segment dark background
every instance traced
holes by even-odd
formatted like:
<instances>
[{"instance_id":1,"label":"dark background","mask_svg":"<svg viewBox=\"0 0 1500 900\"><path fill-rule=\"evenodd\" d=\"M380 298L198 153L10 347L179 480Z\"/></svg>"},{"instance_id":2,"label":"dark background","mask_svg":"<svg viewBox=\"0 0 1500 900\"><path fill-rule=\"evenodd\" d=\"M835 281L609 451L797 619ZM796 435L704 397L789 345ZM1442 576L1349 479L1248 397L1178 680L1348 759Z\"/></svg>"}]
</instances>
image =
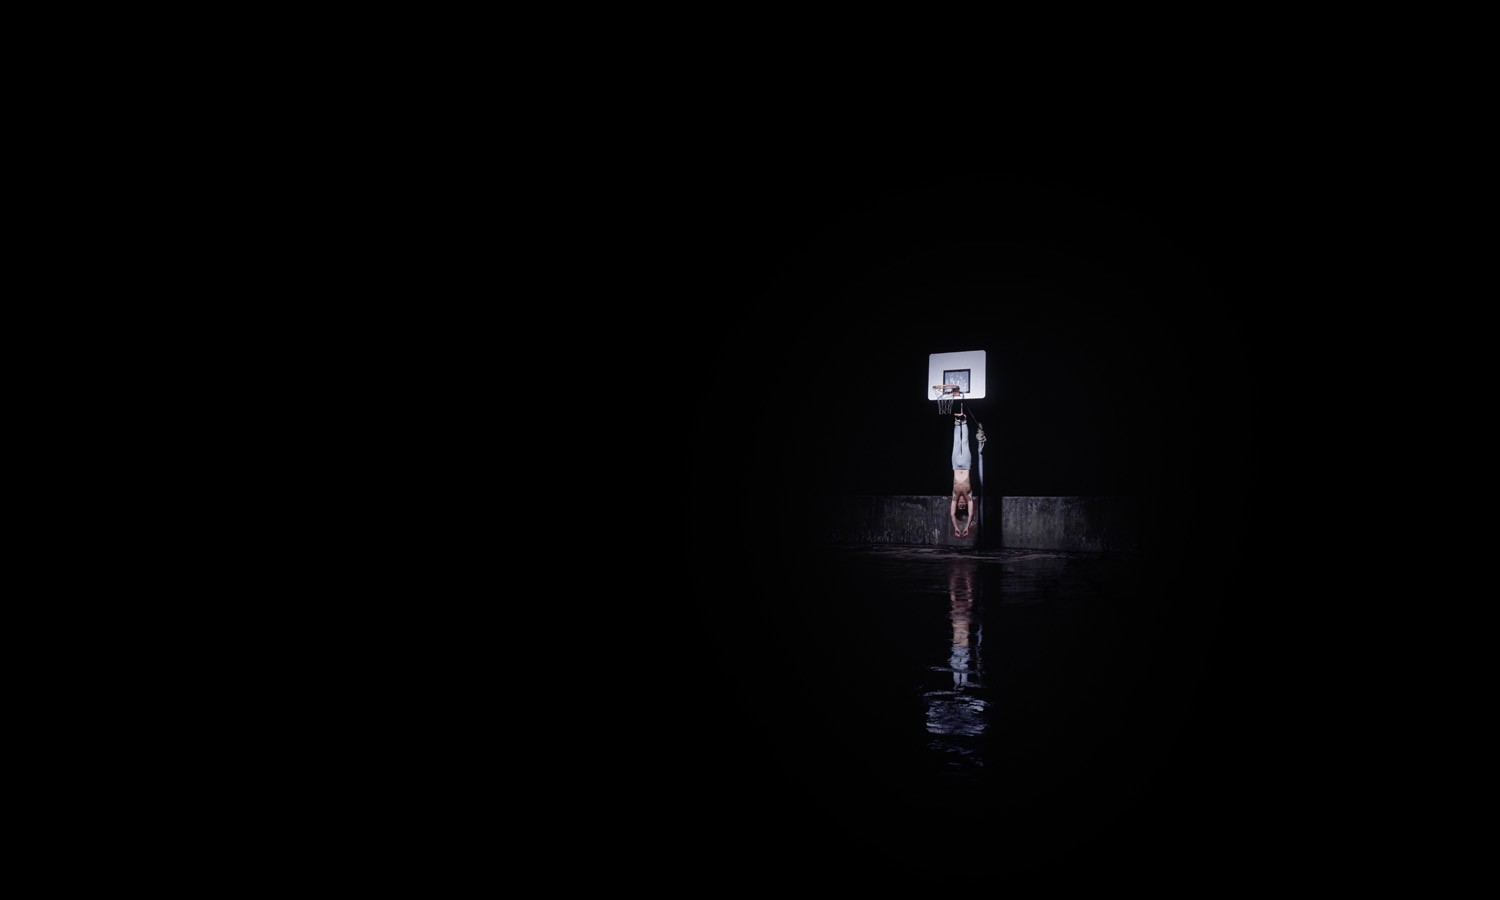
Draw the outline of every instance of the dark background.
<instances>
[{"instance_id":1,"label":"dark background","mask_svg":"<svg viewBox=\"0 0 1500 900\"><path fill-rule=\"evenodd\" d=\"M790 775L764 753L766 742L803 734L812 746L835 731L803 703L793 674L819 667L803 632L836 636L831 655L871 653L873 622L808 534L827 506L866 494L946 495L951 487L951 421L928 396L929 353L987 350L987 397L968 404L988 431L984 489L997 495L1125 495L1139 500L1143 542L1132 619L1149 640L1152 706L1114 737L1169 773L1142 809L1181 809L1225 771L1243 771L1260 751L1265 734L1246 727L1265 710L1255 691L1263 664L1245 623L1258 614L1258 578L1248 546L1256 510L1256 387L1262 371L1287 365L1265 349L1265 317L1282 306L1263 258L1288 240L1266 195L1247 184L1177 167L1036 177L1008 173L896 174L827 168L744 168L678 179L670 227L646 242L678 281L686 306L648 318L620 316L649 337L640 355L661 361L651 411L626 412L610 438L649 458L664 446L651 433L675 434L655 461L668 475L666 487L606 514L627 516L649 507L669 540L648 541L632 582L644 594L607 598L623 631L609 643L632 676L621 683L607 771L628 803L682 800L683 839L699 852L741 854L751 845L728 835L762 796L779 795ZM876 728L885 715L856 666L847 673L854 708L840 713ZM1250 779L1231 789L1237 803L1252 798Z\"/></svg>"},{"instance_id":2,"label":"dark background","mask_svg":"<svg viewBox=\"0 0 1500 900\"><path fill-rule=\"evenodd\" d=\"M709 534L761 541L801 508L855 494L944 495L951 488L951 422L925 394L929 353L987 350L987 396L968 405L986 428L985 489L1000 495L1131 495L1145 502L1151 527L1184 536L1239 525L1243 494L1252 479L1255 328L1258 315L1278 304L1256 259L1278 240L1262 204L1245 183L1228 186L1190 173L1045 180L985 175L901 179L830 171L751 175L705 185L693 258L700 314L679 354L700 361L683 369L701 379L700 437L691 456L717 512L701 524ZM1274 370L1285 361L1264 358L1260 367Z\"/></svg>"},{"instance_id":3,"label":"dark background","mask_svg":"<svg viewBox=\"0 0 1500 900\"><path fill-rule=\"evenodd\" d=\"M593 393L521 409L566 457L581 450L588 465L549 490L547 519L523 559L501 554L502 580L542 563L539 593L503 582L499 629L457 619L435 645L442 690L411 694L424 718L480 733L496 705L491 659L519 657L524 671L498 686L537 768L502 769L505 795L530 790L533 771L561 833L602 838L643 865L670 851L675 867L725 854L735 862L776 857L766 838L802 814L794 803L768 810L760 798L795 796L793 765L767 757L767 742L832 739L852 720L858 733L883 729L892 711L867 697L880 626L807 536L826 506L863 494L946 495L951 486L951 422L928 397L927 358L933 352L987 350L988 396L970 405L988 431L984 490L1002 495L1128 495L1142 501L1149 536L1137 579L1146 603L1128 614L1151 634L1151 666L1165 700L1118 742L1146 735L1167 779L1158 790L1179 799L1257 769L1262 701L1255 696L1271 655L1241 627L1287 598L1259 593L1252 518L1259 503L1256 448L1268 432L1255 407L1261 374L1290 366L1266 345L1267 321L1293 329L1264 259L1285 254L1284 218L1245 181L1172 166L1043 177L1014 172L872 171L840 164L763 166L742 161L612 182L587 204L556 203L557 269L541 293L516 300L538 317L505 340L581 346ZM799 693L796 674L814 670L848 681L851 705L825 724ZM513 499L481 513L506 531L520 531ZM553 469L533 468L521 480L552 485ZM510 484L503 452L486 470ZM478 644L472 653L452 653L453 636ZM916 828L939 838L943 822L919 821ZM476 433L491 423L465 409Z\"/></svg>"}]
</instances>

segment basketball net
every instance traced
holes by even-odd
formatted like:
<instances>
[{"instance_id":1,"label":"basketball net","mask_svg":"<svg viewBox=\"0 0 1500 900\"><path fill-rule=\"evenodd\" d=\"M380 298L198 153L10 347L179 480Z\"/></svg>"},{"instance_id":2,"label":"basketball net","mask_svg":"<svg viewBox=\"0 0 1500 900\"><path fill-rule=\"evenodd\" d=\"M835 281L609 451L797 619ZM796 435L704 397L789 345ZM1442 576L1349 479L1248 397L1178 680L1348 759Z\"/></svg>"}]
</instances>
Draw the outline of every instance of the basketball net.
<instances>
[{"instance_id":1,"label":"basketball net","mask_svg":"<svg viewBox=\"0 0 1500 900\"><path fill-rule=\"evenodd\" d=\"M938 404L938 414L951 414L953 401L962 399L961 385L947 384L932 385Z\"/></svg>"}]
</instances>

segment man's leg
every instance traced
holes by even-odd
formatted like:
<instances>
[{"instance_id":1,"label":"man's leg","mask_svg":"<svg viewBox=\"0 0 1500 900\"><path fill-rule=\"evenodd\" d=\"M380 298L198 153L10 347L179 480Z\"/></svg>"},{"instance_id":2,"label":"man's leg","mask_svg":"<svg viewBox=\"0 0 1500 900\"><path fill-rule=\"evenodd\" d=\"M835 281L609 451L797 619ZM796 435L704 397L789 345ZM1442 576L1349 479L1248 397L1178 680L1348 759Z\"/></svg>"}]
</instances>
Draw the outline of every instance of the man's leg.
<instances>
[{"instance_id":1,"label":"man's leg","mask_svg":"<svg viewBox=\"0 0 1500 900\"><path fill-rule=\"evenodd\" d=\"M971 455L969 450L967 421L955 419L955 424L953 449L951 454L953 467L966 469L971 468Z\"/></svg>"}]
</instances>

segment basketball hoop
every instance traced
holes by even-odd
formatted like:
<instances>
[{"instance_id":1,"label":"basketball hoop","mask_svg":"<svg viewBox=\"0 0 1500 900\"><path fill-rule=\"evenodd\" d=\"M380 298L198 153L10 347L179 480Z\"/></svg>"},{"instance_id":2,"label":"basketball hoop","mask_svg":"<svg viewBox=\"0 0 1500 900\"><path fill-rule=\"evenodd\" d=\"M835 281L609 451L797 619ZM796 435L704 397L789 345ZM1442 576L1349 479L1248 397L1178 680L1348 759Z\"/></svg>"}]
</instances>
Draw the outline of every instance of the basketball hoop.
<instances>
[{"instance_id":1,"label":"basketball hoop","mask_svg":"<svg viewBox=\"0 0 1500 900\"><path fill-rule=\"evenodd\" d=\"M951 414L953 399L962 399L962 389L960 385L954 384L936 384L932 386L934 393L934 398L938 400L938 414Z\"/></svg>"}]
</instances>

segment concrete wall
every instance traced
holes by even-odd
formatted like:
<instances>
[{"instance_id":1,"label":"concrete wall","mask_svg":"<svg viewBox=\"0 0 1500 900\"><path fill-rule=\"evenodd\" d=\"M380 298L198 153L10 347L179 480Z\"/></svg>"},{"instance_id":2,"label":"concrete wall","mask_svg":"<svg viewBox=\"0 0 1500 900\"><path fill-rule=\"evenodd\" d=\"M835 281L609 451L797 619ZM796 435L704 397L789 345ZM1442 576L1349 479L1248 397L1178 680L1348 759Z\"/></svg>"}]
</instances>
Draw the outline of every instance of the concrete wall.
<instances>
[{"instance_id":1,"label":"concrete wall","mask_svg":"<svg viewBox=\"0 0 1500 900\"><path fill-rule=\"evenodd\" d=\"M969 538L954 537L949 517L949 496L858 496L846 499L828 518L827 537L835 543L880 543L970 547L986 547L1092 551L1133 551L1140 548L1140 525L1135 504L1129 497L992 497L982 511L981 524L988 523L988 535L972 529Z\"/></svg>"}]
</instances>

